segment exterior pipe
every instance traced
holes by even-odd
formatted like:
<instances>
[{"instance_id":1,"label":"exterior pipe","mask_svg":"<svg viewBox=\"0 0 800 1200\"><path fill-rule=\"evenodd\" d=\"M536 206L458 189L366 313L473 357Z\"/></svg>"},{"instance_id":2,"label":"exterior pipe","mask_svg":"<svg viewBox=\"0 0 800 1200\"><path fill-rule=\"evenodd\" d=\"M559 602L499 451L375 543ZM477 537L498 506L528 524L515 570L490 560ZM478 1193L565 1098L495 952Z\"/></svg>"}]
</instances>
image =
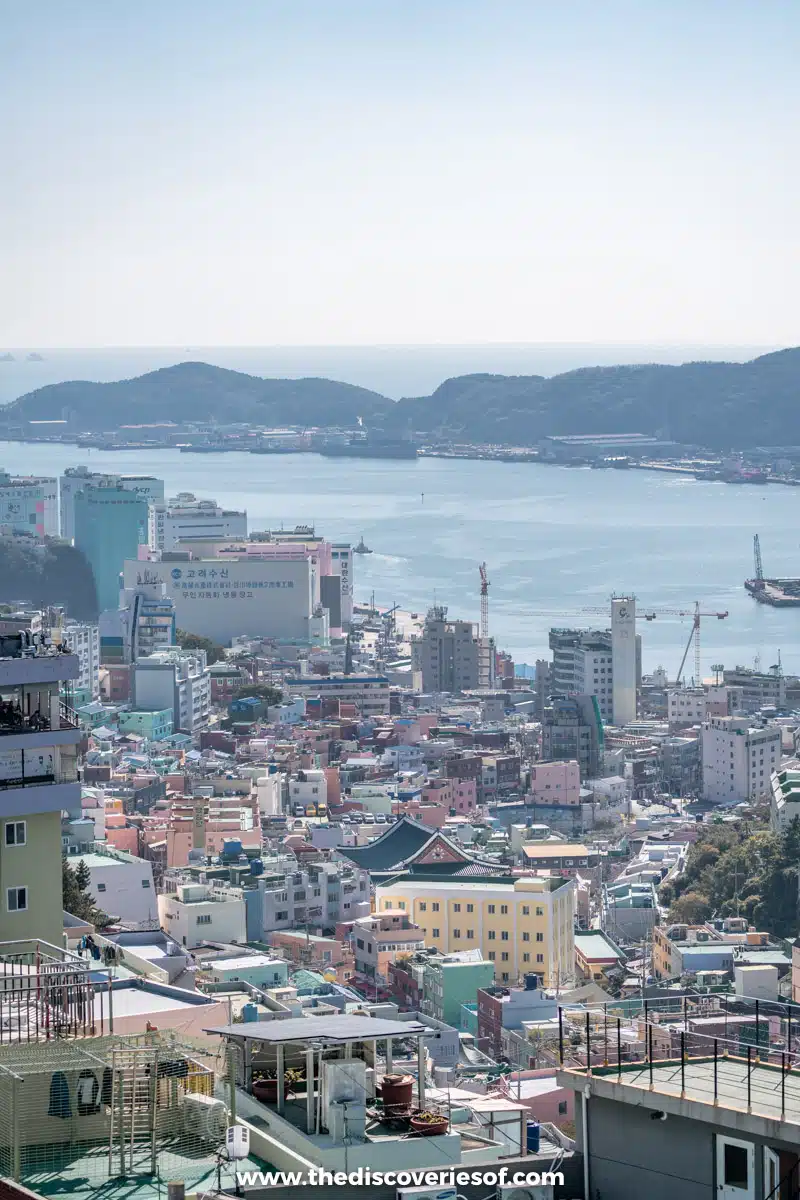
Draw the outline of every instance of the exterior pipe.
<instances>
[{"instance_id":1,"label":"exterior pipe","mask_svg":"<svg viewBox=\"0 0 800 1200\"><path fill-rule=\"evenodd\" d=\"M589 1152L589 1130L588 1099L591 1092L590 1084L586 1083L581 1093L582 1109L583 1143L583 1174L584 1196L587 1200L591 1198L590 1185Z\"/></svg>"}]
</instances>

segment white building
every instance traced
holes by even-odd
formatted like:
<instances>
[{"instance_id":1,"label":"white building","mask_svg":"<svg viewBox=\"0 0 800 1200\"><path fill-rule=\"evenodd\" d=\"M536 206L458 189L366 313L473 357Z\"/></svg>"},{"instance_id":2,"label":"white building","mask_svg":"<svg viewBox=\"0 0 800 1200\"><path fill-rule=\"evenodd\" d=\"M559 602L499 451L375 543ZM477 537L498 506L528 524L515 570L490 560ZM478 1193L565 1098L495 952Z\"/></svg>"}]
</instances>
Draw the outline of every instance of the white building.
<instances>
[{"instance_id":1,"label":"white building","mask_svg":"<svg viewBox=\"0 0 800 1200\"><path fill-rule=\"evenodd\" d=\"M702 733L702 754L703 792L706 799L716 803L753 800L770 794L771 773L778 768L781 758L781 729L773 725L754 726L747 718L727 717L712 717L704 723Z\"/></svg>"},{"instance_id":2,"label":"white building","mask_svg":"<svg viewBox=\"0 0 800 1200\"><path fill-rule=\"evenodd\" d=\"M494 683L494 639L479 637L477 625L470 621L448 620L446 606L434 606L428 611L421 635L411 639L412 661L415 689L426 693L445 692L459 692L492 687Z\"/></svg>"},{"instance_id":3,"label":"white building","mask_svg":"<svg viewBox=\"0 0 800 1200\"><path fill-rule=\"evenodd\" d=\"M800 818L800 764L795 759L782 765L780 770L773 771L770 780L770 821L773 832L778 833L784 832L795 818Z\"/></svg>"},{"instance_id":4,"label":"white building","mask_svg":"<svg viewBox=\"0 0 800 1200\"><path fill-rule=\"evenodd\" d=\"M178 884L175 891L158 896L159 919L163 929L180 945L191 949L206 941L229 943L244 943L247 939L245 903L241 889L216 887L204 883Z\"/></svg>"},{"instance_id":5,"label":"white building","mask_svg":"<svg viewBox=\"0 0 800 1200\"><path fill-rule=\"evenodd\" d=\"M332 544L331 563L332 573L340 576L341 604L341 618L343 626L349 625L352 620L353 606L354 571L354 559L351 547L348 543L336 543Z\"/></svg>"},{"instance_id":6,"label":"white building","mask_svg":"<svg viewBox=\"0 0 800 1200\"><path fill-rule=\"evenodd\" d=\"M668 719L670 726L677 725L692 725L701 724L706 720L707 706L707 698L705 690L701 687L691 688L683 688L679 687L667 689Z\"/></svg>"},{"instance_id":7,"label":"white building","mask_svg":"<svg viewBox=\"0 0 800 1200\"><path fill-rule=\"evenodd\" d=\"M151 548L160 551L173 549L178 543L221 538L247 538L247 513L242 511L226 510L219 507L215 500L199 500L191 493L183 492L163 503L152 504L150 511L150 533L149 540Z\"/></svg>"},{"instance_id":8,"label":"white building","mask_svg":"<svg viewBox=\"0 0 800 1200\"><path fill-rule=\"evenodd\" d=\"M74 503L76 494L90 484L94 486L117 487L134 492L146 500L149 504L164 503L164 482L151 476L105 474L90 471L84 465L73 468L68 468L59 481L60 517L60 531L63 538L72 541L75 535Z\"/></svg>"},{"instance_id":9,"label":"white building","mask_svg":"<svg viewBox=\"0 0 800 1200\"><path fill-rule=\"evenodd\" d=\"M165 583L167 594L174 598L177 624L181 628L224 645L239 635L274 638L280 641L308 644L315 638L315 599L316 567L307 555L298 551L296 556L258 558L250 556L152 561L125 560L123 571L125 588L135 587L145 578Z\"/></svg>"},{"instance_id":10,"label":"white building","mask_svg":"<svg viewBox=\"0 0 800 1200\"><path fill-rule=\"evenodd\" d=\"M286 679L285 689L288 694L294 696L302 696L307 703L309 699L332 697L344 702L355 704L362 716L388 715L390 711L390 686L387 676L336 675L324 676L311 675L303 677L293 676Z\"/></svg>"},{"instance_id":11,"label":"white building","mask_svg":"<svg viewBox=\"0 0 800 1200\"><path fill-rule=\"evenodd\" d=\"M89 892L98 908L110 915L126 922L148 922L158 920L158 905L153 879L151 862L121 851L106 849L99 849L92 852L69 856L69 864L74 869L82 862L88 867L90 874Z\"/></svg>"},{"instance_id":12,"label":"white building","mask_svg":"<svg viewBox=\"0 0 800 1200\"><path fill-rule=\"evenodd\" d=\"M296 777L292 778L289 784L289 796L292 807L297 804L305 806L322 803L327 804L327 778L323 770L314 769L298 771Z\"/></svg>"},{"instance_id":13,"label":"white building","mask_svg":"<svg viewBox=\"0 0 800 1200\"><path fill-rule=\"evenodd\" d=\"M601 719L609 724L613 717L613 671L611 635L605 631L591 631L567 629L550 629L549 645L553 653L552 676L552 693L566 696L576 694L596 697Z\"/></svg>"},{"instance_id":14,"label":"white building","mask_svg":"<svg viewBox=\"0 0 800 1200\"><path fill-rule=\"evenodd\" d=\"M624 726L636 720L637 712L637 663L635 597L614 597L611 602L612 684L612 719L615 726Z\"/></svg>"},{"instance_id":15,"label":"white building","mask_svg":"<svg viewBox=\"0 0 800 1200\"><path fill-rule=\"evenodd\" d=\"M147 711L173 709L173 728L177 731L193 734L207 726L210 708L210 677L206 663L205 650L163 650L135 663L133 692L135 708Z\"/></svg>"},{"instance_id":16,"label":"white building","mask_svg":"<svg viewBox=\"0 0 800 1200\"><path fill-rule=\"evenodd\" d=\"M75 686L86 698L83 703L97 699L100 693L99 675L100 665L100 634L98 625L69 622L63 627L62 634L64 643L77 657L80 665L78 678L75 682Z\"/></svg>"},{"instance_id":17,"label":"white building","mask_svg":"<svg viewBox=\"0 0 800 1200\"><path fill-rule=\"evenodd\" d=\"M37 537L58 536L58 503L56 478L46 477L14 477L0 467L0 530L32 535Z\"/></svg>"}]
</instances>

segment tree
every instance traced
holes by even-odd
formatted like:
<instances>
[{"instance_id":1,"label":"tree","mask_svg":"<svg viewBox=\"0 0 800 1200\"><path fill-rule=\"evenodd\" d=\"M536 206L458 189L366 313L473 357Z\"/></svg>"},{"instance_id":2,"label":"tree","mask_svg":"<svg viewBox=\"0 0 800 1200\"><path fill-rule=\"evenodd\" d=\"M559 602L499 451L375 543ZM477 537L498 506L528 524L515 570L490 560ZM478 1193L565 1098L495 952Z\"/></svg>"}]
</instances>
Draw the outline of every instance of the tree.
<instances>
[{"instance_id":1,"label":"tree","mask_svg":"<svg viewBox=\"0 0 800 1200\"><path fill-rule=\"evenodd\" d=\"M66 855L62 854L62 902L64 911L99 928L107 926L110 922L109 916L95 906L94 902L88 891L91 875L88 867L82 859L74 870L70 865Z\"/></svg>"},{"instance_id":2,"label":"tree","mask_svg":"<svg viewBox=\"0 0 800 1200\"><path fill-rule=\"evenodd\" d=\"M248 684L240 687L235 691L232 698L237 699L248 697L256 697L264 700L268 706L273 706L279 704L283 698L283 694L281 690L272 686L260 684Z\"/></svg>"},{"instance_id":3,"label":"tree","mask_svg":"<svg viewBox=\"0 0 800 1200\"><path fill-rule=\"evenodd\" d=\"M206 652L208 665L224 660L226 656L224 648L220 645L215 643L209 638L179 629L176 629L176 642L182 649L193 650L202 650Z\"/></svg>"},{"instance_id":4,"label":"tree","mask_svg":"<svg viewBox=\"0 0 800 1200\"><path fill-rule=\"evenodd\" d=\"M669 918L671 922L693 925L701 924L707 920L711 914L711 907L706 896L698 892L687 892L673 903L669 913Z\"/></svg>"}]
</instances>

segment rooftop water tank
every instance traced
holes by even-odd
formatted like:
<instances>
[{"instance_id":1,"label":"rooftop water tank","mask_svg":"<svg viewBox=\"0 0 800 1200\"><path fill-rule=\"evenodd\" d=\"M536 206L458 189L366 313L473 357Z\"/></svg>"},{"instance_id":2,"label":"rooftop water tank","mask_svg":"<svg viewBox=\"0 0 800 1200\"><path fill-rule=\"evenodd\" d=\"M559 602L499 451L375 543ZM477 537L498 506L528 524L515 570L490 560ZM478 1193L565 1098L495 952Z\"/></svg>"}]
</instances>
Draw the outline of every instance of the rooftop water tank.
<instances>
[{"instance_id":1,"label":"rooftop water tank","mask_svg":"<svg viewBox=\"0 0 800 1200\"><path fill-rule=\"evenodd\" d=\"M221 857L225 860L229 860L233 858L237 858L243 854L243 848L240 839L233 838L231 839L224 839L223 842Z\"/></svg>"},{"instance_id":2,"label":"rooftop water tank","mask_svg":"<svg viewBox=\"0 0 800 1200\"><path fill-rule=\"evenodd\" d=\"M250 866L250 873L254 876L261 876L264 872L264 865L261 859L256 858L251 861Z\"/></svg>"}]
</instances>

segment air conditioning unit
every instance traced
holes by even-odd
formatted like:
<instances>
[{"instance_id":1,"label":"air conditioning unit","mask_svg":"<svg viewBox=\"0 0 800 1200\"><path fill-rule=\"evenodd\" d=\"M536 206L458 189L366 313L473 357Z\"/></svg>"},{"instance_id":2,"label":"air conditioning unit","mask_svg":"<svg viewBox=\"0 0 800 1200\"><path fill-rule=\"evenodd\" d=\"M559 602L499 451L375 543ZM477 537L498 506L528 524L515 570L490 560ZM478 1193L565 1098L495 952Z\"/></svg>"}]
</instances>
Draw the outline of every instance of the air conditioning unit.
<instances>
[{"instance_id":1,"label":"air conditioning unit","mask_svg":"<svg viewBox=\"0 0 800 1200\"><path fill-rule=\"evenodd\" d=\"M396 1200L457 1200L457 1189L453 1187L436 1188L426 1187L415 1187L413 1188L398 1188L396 1194Z\"/></svg>"},{"instance_id":2,"label":"air conditioning unit","mask_svg":"<svg viewBox=\"0 0 800 1200\"><path fill-rule=\"evenodd\" d=\"M553 1184L540 1184L542 1185L500 1186L497 1191L497 1200L553 1200L554 1194Z\"/></svg>"},{"instance_id":3,"label":"air conditioning unit","mask_svg":"<svg viewBox=\"0 0 800 1200\"><path fill-rule=\"evenodd\" d=\"M201 1094L189 1094L184 1097L183 1110L184 1133L220 1144L225 1141L228 1123L226 1105L222 1100Z\"/></svg>"}]
</instances>

